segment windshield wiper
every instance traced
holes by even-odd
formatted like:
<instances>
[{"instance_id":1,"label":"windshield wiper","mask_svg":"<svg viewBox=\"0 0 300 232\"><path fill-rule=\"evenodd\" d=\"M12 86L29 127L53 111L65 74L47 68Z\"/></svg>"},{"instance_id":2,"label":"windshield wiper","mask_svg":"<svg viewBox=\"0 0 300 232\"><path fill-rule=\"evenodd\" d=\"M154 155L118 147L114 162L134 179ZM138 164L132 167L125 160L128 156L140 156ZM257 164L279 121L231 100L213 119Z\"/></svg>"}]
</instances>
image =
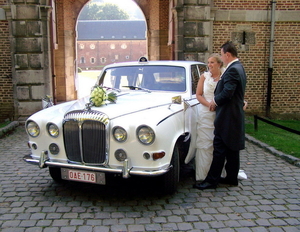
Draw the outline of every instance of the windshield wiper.
<instances>
[{"instance_id":1,"label":"windshield wiper","mask_svg":"<svg viewBox=\"0 0 300 232\"><path fill-rule=\"evenodd\" d=\"M106 87L108 86L103 86L101 87L105 88L109 90L113 90L119 92L121 92L121 90L116 88Z\"/></svg>"},{"instance_id":2,"label":"windshield wiper","mask_svg":"<svg viewBox=\"0 0 300 232\"><path fill-rule=\"evenodd\" d=\"M151 91L148 89L136 86L123 86L121 87L126 87L130 89L131 90L142 90L150 93Z\"/></svg>"}]
</instances>

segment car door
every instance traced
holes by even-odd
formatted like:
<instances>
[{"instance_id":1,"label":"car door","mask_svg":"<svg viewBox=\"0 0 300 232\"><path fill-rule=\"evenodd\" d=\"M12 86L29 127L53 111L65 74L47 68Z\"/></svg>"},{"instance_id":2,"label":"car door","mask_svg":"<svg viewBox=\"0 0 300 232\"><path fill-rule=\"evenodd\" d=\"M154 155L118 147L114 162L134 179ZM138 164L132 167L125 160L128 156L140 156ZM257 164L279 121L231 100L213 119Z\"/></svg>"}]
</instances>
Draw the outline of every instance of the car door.
<instances>
[{"instance_id":1,"label":"car door","mask_svg":"<svg viewBox=\"0 0 300 232\"><path fill-rule=\"evenodd\" d=\"M200 104L196 97L196 93L197 85L201 75L206 71L207 71L207 66L204 64L196 64L191 66L191 83L192 96L189 100L184 103L188 105L186 108L185 115L186 128L190 132L189 134L190 144L187 156L186 155L185 163L188 163L194 158L196 150L196 145L197 127L197 123L199 108Z\"/></svg>"}]
</instances>

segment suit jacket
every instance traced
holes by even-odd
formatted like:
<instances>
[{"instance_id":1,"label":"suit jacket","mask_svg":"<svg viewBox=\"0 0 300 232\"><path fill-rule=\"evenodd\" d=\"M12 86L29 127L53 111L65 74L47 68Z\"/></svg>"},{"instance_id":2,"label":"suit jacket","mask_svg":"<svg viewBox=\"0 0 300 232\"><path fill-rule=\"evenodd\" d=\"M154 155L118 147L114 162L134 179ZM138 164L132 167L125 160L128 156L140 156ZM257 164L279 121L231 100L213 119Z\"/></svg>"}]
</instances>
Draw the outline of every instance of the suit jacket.
<instances>
[{"instance_id":1,"label":"suit jacket","mask_svg":"<svg viewBox=\"0 0 300 232\"><path fill-rule=\"evenodd\" d=\"M244 69L242 65L239 61L234 62L226 69L216 87L215 92L214 91L215 96L214 100L217 105L216 110L216 117L214 122L215 130L215 134L220 135L225 144L232 150L241 150L245 148L245 137L244 112L243 108L244 102L244 97L246 85L246 74Z\"/></svg>"}]
</instances>

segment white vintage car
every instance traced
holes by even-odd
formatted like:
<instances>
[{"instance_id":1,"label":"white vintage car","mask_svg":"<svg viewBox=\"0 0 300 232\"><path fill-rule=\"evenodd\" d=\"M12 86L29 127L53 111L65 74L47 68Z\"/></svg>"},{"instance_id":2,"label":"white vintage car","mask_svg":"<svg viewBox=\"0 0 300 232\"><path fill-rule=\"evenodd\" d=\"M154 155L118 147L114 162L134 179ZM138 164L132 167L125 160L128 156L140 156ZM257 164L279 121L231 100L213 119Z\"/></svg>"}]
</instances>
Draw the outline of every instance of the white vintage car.
<instances>
[{"instance_id":1,"label":"white vintage car","mask_svg":"<svg viewBox=\"0 0 300 232\"><path fill-rule=\"evenodd\" d=\"M193 158L195 150L196 124L199 103L195 97L197 83L200 76L207 68L206 64L195 61L148 61L144 57L137 62L118 63L106 66L102 71L96 84L104 91L106 97L113 92L117 97L116 102L105 100L99 105L99 99L92 91L92 97L88 96L79 100L58 104L42 110L29 117L25 125L29 138L28 144L31 149L31 154L25 156L24 161L31 164L35 164L42 168L48 167L51 177L56 181L67 180L92 183L106 185L108 176L113 174L126 178L133 176L156 177L161 184L160 188L166 193L173 193L176 189L179 181L180 171L180 165L187 163Z\"/></svg>"}]
</instances>

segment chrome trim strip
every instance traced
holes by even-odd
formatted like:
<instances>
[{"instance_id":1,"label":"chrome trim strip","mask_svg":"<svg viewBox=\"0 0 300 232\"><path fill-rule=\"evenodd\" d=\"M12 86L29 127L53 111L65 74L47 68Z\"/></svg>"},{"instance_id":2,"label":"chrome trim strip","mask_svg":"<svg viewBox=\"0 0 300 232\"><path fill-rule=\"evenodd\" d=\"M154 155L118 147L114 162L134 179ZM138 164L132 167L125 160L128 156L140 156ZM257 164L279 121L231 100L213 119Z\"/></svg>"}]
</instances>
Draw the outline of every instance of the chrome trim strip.
<instances>
[{"instance_id":1,"label":"chrome trim strip","mask_svg":"<svg viewBox=\"0 0 300 232\"><path fill-rule=\"evenodd\" d=\"M159 121L157 124L157 126L164 121L170 117L178 113L183 111L183 109L182 109L178 111L173 113ZM201 103L197 102L199 103L196 103L190 106L193 107L198 105ZM190 99L186 101L194 100L195 99Z\"/></svg>"},{"instance_id":2,"label":"chrome trim strip","mask_svg":"<svg viewBox=\"0 0 300 232\"><path fill-rule=\"evenodd\" d=\"M152 170L143 170L136 168L129 168L129 162L124 162L124 165L117 168L104 167L88 166L75 164L65 163L60 162L56 161L45 160L44 163L43 167L51 166L52 167L69 168L76 169L94 171L98 172L113 173L122 174L123 178L127 178L131 175L148 176L157 176L162 175L168 172L172 166L168 166L168 167L162 169ZM31 154L23 156L23 160L28 163L35 165L39 165L40 161L38 159L34 159Z\"/></svg>"},{"instance_id":3,"label":"chrome trim strip","mask_svg":"<svg viewBox=\"0 0 300 232\"><path fill-rule=\"evenodd\" d=\"M175 112L162 119L162 120L158 122L156 126L157 126L164 121L174 115L183 111L183 109L180 110Z\"/></svg>"},{"instance_id":4,"label":"chrome trim strip","mask_svg":"<svg viewBox=\"0 0 300 232\"><path fill-rule=\"evenodd\" d=\"M112 118L109 119L113 120L117 118L132 114L139 112L140 112L151 109L165 106L169 106L171 104L169 103L165 104L164 104L153 106L146 108L141 109L134 111L124 114L116 116Z\"/></svg>"},{"instance_id":5,"label":"chrome trim strip","mask_svg":"<svg viewBox=\"0 0 300 232\"><path fill-rule=\"evenodd\" d=\"M83 153L83 149L82 134L82 125L84 121L77 121L79 129L78 132L79 141L80 153L80 158L83 163L84 161Z\"/></svg>"},{"instance_id":6,"label":"chrome trim strip","mask_svg":"<svg viewBox=\"0 0 300 232\"><path fill-rule=\"evenodd\" d=\"M75 110L69 112L64 115L64 121L67 120L75 120L79 122L84 122L82 121L89 120L98 121L104 123L106 126L109 122L109 119L107 115L105 113L98 111L92 110L88 111L82 110Z\"/></svg>"}]
</instances>

